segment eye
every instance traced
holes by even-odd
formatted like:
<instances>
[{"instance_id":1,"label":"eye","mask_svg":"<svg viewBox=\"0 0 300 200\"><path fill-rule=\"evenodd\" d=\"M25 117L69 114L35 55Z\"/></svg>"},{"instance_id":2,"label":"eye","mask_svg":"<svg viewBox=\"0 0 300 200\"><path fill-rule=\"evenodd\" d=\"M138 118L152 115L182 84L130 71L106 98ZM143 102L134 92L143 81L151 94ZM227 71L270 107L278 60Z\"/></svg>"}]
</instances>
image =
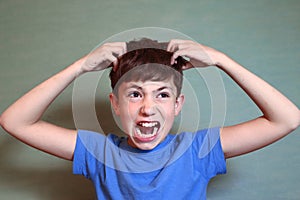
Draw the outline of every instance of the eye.
<instances>
[{"instance_id":1,"label":"eye","mask_svg":"<svg viewBox=\"0 0 300 200\"><path fill-rule=\"evenodd\" d=\"M132 91L134 92L130 92L128 96L131 98L140 98L143 96L137 91Z\"/></svg>"},{"instance_id":2,"label":"eye","mask_svg":"<svg viewBox=\"0 0 300 200\"><path fill-rule=\"evenodd\" d=\"M171 96L166 92L162 92L164 93L160 93L158 96L158 98L167 98Z\"/></svg>"}]
</instances>

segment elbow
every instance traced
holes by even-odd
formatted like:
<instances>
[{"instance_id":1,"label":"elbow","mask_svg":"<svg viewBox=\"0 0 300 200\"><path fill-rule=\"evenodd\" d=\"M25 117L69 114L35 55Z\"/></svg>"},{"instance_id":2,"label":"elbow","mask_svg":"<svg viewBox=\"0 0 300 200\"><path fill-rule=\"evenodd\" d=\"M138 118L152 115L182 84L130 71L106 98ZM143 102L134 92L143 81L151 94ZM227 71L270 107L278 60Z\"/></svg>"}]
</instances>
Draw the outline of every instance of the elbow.
<instances>
[{"instance_id":1,"label":"elbow","mask_svg":"<svg viewBox=\"0 0 300 200\"><path fill-rule=\"evenodd\" d=\"M9 121L8 117L6 117L5 113L2 113L0 116L0 125L5 131L9 133L12 132L14 127L15 127L11 121L10 123L10 119Z\"/></svg>"},{"instance_id":2,"label":"elbow","mask_svg":"<svg viewBox=\"0 0 300 200\"><path fill-rule=\"evenodd\" d=\"M300 126L300 110L298 109L296 109L294 113L291 117L287 118L287 120L286 124L288 128L290 131L290 132L296 129Z\"/></svg>"},{"instance_id":3,"label":"elbow","mask_svg":"<svg viewBox=\"0 0 300 200\"><path fill-rule=\"evenodd\" d=\"M0 126L4 128L4 123L3 114L1 114L0 117Z\"/></svg>"},{"instance_id":4,"label":"elbow","mask_svg":"<svg viewBox=\"0 0 300 200\"><path fill-rule=\"evenodd\" d=\"M298 108L297 112L296 116L297 115L295 122L296 121L294 125L294 129L298 128L300 125L300 111Z\"/></svg>"},{"instance_id":5,"label":"elbow","mask_svg":"<svg viewBox=\"0 0 300 200\"><path fill-rule=\"evenodd\" d=\"M0 126L5 130L7 130L7 124L5 118L3 114L1 114L0 117Z\"/></svg>"},{"instance_id":6,"label":"elbow","mask_svg":"<svg viewBox=\"0 0 300 200\"><path fill-rule=\"evenodd\" d=\"M277 130L281 130L282 135L281 135L282 137L285 136L290 133L296 129L300 126L300 110L297 108L287 113L284 114L286 115L281 115L279 119L272 121L273 120L269 121L272 122L275 126Z\"/></svg>"}]
</instances>

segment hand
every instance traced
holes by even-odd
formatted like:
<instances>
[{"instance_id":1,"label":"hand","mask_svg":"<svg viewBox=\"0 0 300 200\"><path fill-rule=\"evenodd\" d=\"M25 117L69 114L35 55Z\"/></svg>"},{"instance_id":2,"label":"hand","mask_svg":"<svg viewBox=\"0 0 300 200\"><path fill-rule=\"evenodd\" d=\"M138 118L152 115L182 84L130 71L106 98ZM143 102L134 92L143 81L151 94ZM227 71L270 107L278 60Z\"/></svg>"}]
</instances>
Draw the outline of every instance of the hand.
<instances>
[{"instance_id":1,"label":"hand","mask_svg":"<svg viewBox=\"0 0 300 200\"><path fill-rule=\"evenodd\" d=\"M117 57L120 56L126 52L126 43L124 42L115 42L113 43L106 43L92 51L92 52L83 58L82 70L83 72L98 71L105 69L110 66L111 62L112 63L114 68L118 65Z\"/></svg>"},{"instance_id":2,"label":"hand","mask_svg":"<svg viewBox=\"0 0 300 200\"><path fill-rule=\"evenodd\" d=\"M187 65L183 67L184 70L187 69L194 67L205 67L210 66L218 64L217 63L214 58L219 52L211 48L189 40L184 40L174 39L170 41L168 45L167 50L174 53L171 59L171 64L173 64L176 62L176 58L180 56L186 57L191 61Z\"/></svg>"}]
</instances>

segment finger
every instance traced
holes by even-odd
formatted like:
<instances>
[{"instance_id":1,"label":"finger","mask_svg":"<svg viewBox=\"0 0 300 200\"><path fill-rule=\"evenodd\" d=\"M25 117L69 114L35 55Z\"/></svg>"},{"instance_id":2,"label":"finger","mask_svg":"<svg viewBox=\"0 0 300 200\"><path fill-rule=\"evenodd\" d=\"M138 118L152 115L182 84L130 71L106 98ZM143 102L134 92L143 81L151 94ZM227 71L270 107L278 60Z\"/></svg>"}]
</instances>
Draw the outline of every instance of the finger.
<instances>
[{"instance_id":1,"label":"finger","mask_svg":"<svg viewBox=\"0 0 300 200\"><path fill-rule=\"evenodd\" d=\"M103 69L110 67L112 67L114 71L116 71L118 64L118 60L115 56L111 54L107 54L107 56L106 54L102 63L105 64L101 67L103 67Z\"/></svg>"},{"instance_id":2,"label":"finger","mask_svg":"<svg viewBox=\"0 0 300 200\"><path fill-rule=\"evenodd\" d=\"M170 40L167 48L167 51L174 52L177 48L179 44L184 43L184 40L175 39L171 39L173 40Z\"/></svg>"},{"instance_id":3,"label":"finger","mask_svg":"<svg viewBox=\"0 0 300 200\"><path fill-rule=\"evenodd\" d=\"M125 51L124 47L120 46L106 46L106 49L103 50L106 51L106 52L111 54L115 56L116 57L118 57L124 54L125 52Z\"/></svg>"},{"instance_id":4,"label":"finger","mask_svg":"<svg viewBox=\"0 0 300 200\"><path fill-rule=\"evenodd\" d=\"M110 54L107 54L105 57L106 61L111 62L116 62L117 60L117 59L114 55Z\"/></svg>"},{"instance_id":5,"label":"finger","mask_svg":"<svg viewBox=\"0 0 300 200\"><path fill-rule=\"evenodd\" d=\"M169 50L167 51L174 52L172 57L171 58L171 65L173 65L176 61L177 57L180 56L180 51L181 51L186 48L188 48L186 47L188 46L183 44L187 41L183 40L182 40L175 39L171 40L169 44L167 49Z\"/></svg>"},{"instance_id":6,"label":"finger","mask_svg":"<svg viewBox=\"0 0 300 200\"><path fill-rule=\"evenodd\" d=\"M108 51L106 52L111 52L117 56L119 56L125 53L126 51L126 43L124 42L116 42L114 43L106 43L104 44L100 47L95 50L95 52L97 52L101 54L101 52L103 52Z\"/></svg>"},{"instance_id":7,"label":"finger","mask_svg":"<svg viewBox=\"0 0 300 200\"><path fill-rule=\"evenodd\" d=\"M122 50L120 52L124 54L127 50L127 46L125 42L114 42L112 43L107 43L108 46L113 47L118 47Z\"/></svg>"},{"instance_id":8,"label":"finger","mask_svg":"<svg viewBox=\"0 0 300 200\"><path fill-rule=\"evenodd\" d=\"M176 50L178 51L174 52L171 58L171 64L174 64L175 63L177 58L180 56L186 57L189 58L188 53L189 53L189 49L187 47L186 49Z\"/></svg>"},{"instance_id":9,"label":"finger","mask_svg":"<svg viewBox=\"0 0 300 200\"><path fill-rule=\"evenodd\" d=\"M122 45L127 43L124 42L108 42L110 43L105 43L106 45L113 46L122 46Z\"/></svg>"},{"instance_id":10,"label":"finger","mask_svg":"<svg viewBox=\"0 0 300 200\"><path fill-rule=\"evenodd\" d=\"M173 47L175 43L175 40L173 39L171 40L170 40L167 47L167 51L172 52L173 52L174 47Z\"/></svg>"},{"instance_id":11,"label":"finger","mask_svg":"<svg viewBox=\"0 0 300 200\"><path fill-rule=\"evenodd\" d=\"M181 49L183 46L183 48L192 44L193 43L194 43L193 41L189 40L174 39L170 41L167 48L168 51L173 52L177 50L177 49Z\"/></svg>"}]
</instances>

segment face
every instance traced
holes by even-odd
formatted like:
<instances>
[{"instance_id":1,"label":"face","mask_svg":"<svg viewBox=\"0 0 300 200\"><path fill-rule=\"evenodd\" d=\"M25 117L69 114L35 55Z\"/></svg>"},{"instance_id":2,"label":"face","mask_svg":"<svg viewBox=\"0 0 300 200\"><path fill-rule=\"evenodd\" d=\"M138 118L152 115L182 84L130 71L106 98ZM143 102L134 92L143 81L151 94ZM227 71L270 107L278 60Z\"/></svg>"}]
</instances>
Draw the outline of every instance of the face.
<instances>
[{"instance_id":1,"label":"face","mask_svg":"<svg viewBox=\"0 0 300 200\"><path fill-rule=\"evenodd\" d=\"M159 81L161 82L153 81L147 81L145 82L124 82L119 86L117 98L114 94L110 94L110 99L116 115L120 117L123 129L128 136L128 143L133 147L145 150L151 150L164 140L172 127L175 117L180 113L184 100L183 94L176 98L176 87L172 81Z\"/></svg>"}]
</instances>

